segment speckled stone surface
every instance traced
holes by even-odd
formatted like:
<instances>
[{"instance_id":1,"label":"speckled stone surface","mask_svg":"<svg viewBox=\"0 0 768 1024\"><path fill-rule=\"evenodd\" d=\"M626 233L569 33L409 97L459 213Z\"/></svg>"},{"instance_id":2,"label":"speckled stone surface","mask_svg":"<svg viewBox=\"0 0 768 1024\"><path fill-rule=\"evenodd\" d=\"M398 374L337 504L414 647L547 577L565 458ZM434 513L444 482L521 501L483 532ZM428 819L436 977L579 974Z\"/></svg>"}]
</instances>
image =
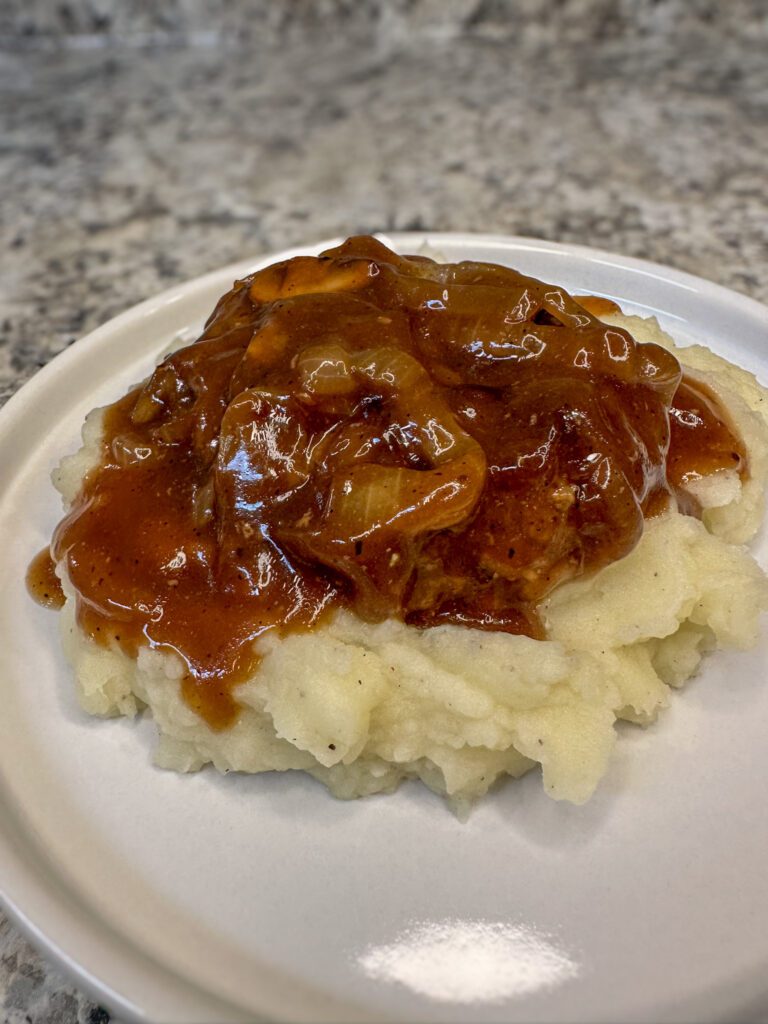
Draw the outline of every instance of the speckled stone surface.
<instances>
[{"instance_id":1,"label":"speckled stone surface","mask_svg":"<svg viewBox=\"0 0 768 1024\"><path fill-rule=\"evenodd\" d=\"M724 3L677 0L522 0L350 2L214 3L77 0L61 5L0 0L0 399L5 399L57 352L120 311L168 286L243 257L332 235L383 229L475 230L514 233L587 244L671 264L768 302L768 9L762 0ZM9 1023L97 1024L109 1018L45 964L0 917L0 1008Z\"/></svg>"}]
</instances>

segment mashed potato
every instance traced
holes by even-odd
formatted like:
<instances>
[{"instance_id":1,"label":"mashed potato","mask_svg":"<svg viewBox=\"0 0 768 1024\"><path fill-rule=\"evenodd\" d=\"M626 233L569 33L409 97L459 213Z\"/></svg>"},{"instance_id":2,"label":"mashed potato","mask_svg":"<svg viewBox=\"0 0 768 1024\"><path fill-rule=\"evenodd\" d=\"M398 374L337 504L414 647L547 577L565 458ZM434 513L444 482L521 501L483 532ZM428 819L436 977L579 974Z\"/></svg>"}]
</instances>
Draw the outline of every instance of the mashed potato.
<instances>
[{"instance_id":1,"label":"mashed potato","mask_svg":"<svg viewBox=\"0 0 768 1024\"><path fill-rule=\"evenodd\" d=\"M487 791L500 775L519 776L539 764L549 796L581 804L590 797L609 764L618 719L646 726L666 707L671 691L696 673L704 654L716 648L747 648L757 640L759 611L768 606L768 580L743 545L754 536L761 522L768 463L768 393L749 374L699 346L679 350L654 320L616 315L601 319L627 328L638 341L660 343L714 390L731 414L749 452L750 476L743 483L736 471L722 471L698 482L696 494L704 510L702 521L673 512L648 521L642 539L631 554L594 575L561 585L541 608L548 640L448 626L419 630L394 620L372 625L342 611L326 627L281 638L270 634L259 642L260 668L234 692L243 709L232 729L214 732L181 698L182 663L178 656L145 648L135 661L119 650L96 645L77 628L71 587L61 619L67 655L74 666L81 706L92 715L132 715L149 708L160 733L155 762L164 768L191 772L210 762L221 771L304 770L323 782L335 796L347 798L394 790L403 778L416 777L461 808ZM98 411L87 420L80 452L64 460L53 480L67 503L72 501L87 470L99 459L100 417Z\"/></svg>"}]
</instances>

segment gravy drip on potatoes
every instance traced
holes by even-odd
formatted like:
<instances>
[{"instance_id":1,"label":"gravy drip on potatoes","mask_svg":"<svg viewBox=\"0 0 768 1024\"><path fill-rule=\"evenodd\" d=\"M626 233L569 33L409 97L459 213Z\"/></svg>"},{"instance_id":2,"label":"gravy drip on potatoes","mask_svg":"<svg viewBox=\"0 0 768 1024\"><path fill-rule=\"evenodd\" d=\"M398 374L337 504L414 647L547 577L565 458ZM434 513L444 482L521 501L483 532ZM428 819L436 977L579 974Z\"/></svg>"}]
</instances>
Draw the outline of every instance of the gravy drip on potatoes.
<instances>
[{"instance_id":1,"label":"gravy drip on potatoes","mask_svg":"<svg viewBox=\"0 0 768 1024\"><path fill-rule=\"evenodd\" d=\"M238 715L231 688L255 669L254 639L268 629L306 629L340 605L373 622L392 615L421 628L447 622L542 637L536 606L559 583L619 559L635 547L646 516L662 511L691 475L746 465L744 450L713 395L686 381L675 358L660 346L635 343L626 331L603 324L563 290L499 266L480 263L439 264L422 257L400 257L371 237L357 237L318 257L300 257L262 270L240 282L219 301L199 341L167 357L146 382L106 410L102 459L56 532L51 550L76 589L78 623L94 639L134 655L144 643L176 651L187 665L183 695L213 728L226 728Z\"/></svg>"},{"instance_id":2,"label":"gravy drip on potatoes","mask_svg":"<svg viewBox=\"0 0 768 1024\"><path fill-rule=\"evenodd\" d=\"M697 501L686 489L686 484L721 470L736 470L744 479L747 475L747 463L746 450L731 421L730 417L710 387L690 374L683 374L670 408L670 442L666 465L667 482L677 499L678 509L686 514L699 515L700 509ZM612 300L595 296L581 296L577 301L596 317L621 313L620 307Z\"/></svg>"},{"instance_id":3,"label":"gravy drip on potatoes","mask_svg":"<svg viewBox=\"0 0 768 1024\"><path fill-rule=\"evenodd\" d=\"M60 581L55 571L55 564L51 556L50 549L46 547L38 553L29 565L26 576L26 583L29 592L36 602L44 607L55 609L59 609L64 606L65 599Z\"/></svg>"}]
</instances>

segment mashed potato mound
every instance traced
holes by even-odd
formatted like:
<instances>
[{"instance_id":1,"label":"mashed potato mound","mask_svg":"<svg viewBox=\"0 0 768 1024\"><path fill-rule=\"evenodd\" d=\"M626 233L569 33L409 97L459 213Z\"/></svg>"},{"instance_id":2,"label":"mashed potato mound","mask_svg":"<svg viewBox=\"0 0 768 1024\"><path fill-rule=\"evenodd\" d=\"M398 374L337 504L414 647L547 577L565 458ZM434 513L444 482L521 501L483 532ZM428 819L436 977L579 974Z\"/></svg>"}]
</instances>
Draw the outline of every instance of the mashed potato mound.
<instances>
[{"instance_id":1,"label":"mashed potato mound","mask_svg":"<svg viewBox=\"0 0 768 1024\"><path fill-rule=\"evenodd\" d=\"M768 606L768 579L742 545L754 536L762 520L768 461L768 394L752 376L698 345L679 350L654 320L616 314L601 319L629 330L638 342L654 341L673 351L683 365L712 388L730 412L749 452L750 477L743 483L736 471L722 471L697 483L696 494L704 511L702 521L673 512L648 521L641 541L629 555L592 576L561 585L541 608L547 640L448 626L420 630L395 620L371 625L344 611L313 633L263 637L257 648L263 659L256 674L234 691L243 709L233 728L214 732L181 698L182 661L175 655L145 648L134 661L118 649L99 647L78 629L71 589L61 617L66 652L75 669L81 705L91 715L130 715L149 707L159 731L156 763L178 771L194 771L211 762L220 771L304 770L323 782L335 796L349 798L394 790L403 778L417 777L460 809L486 792L500 775L518 777L540 763L547 794L576 803L587 801L606 770L616 738L616 720L648 725L668 703L671 688L680 686L697 671L703 654L716 648L748 648L757 639L759 611ZM67 504L72 501L87 470L99 460L100 417L97 411L86 423L81 452L64 460L53 479Z\"/></svg>"}]
</instances>

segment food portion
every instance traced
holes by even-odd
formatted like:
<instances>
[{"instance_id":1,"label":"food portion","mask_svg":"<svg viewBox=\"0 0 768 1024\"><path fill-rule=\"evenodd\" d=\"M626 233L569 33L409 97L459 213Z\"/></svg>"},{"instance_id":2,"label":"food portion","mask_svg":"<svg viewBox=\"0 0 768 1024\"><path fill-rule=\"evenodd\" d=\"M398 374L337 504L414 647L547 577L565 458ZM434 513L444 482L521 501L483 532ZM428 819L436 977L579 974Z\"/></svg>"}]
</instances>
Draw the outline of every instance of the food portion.
<instances>
[{"instance_id":1,"label":"food portion","mask_svg":"<svg viewBox=\"0 0 768 1024\"><path fill-rule=\"evenodd\" d=\"M702 349L678 350L653 322L627 318L606 299L580 298L501 266L398 256L373 238L361 236L317 257L301 257L257 271L221 299L197 342L167 356L147 381L87 421L82 452L65 461L55 479L69 507L51 547L65 593L66 642L87 711L110 715L149 705L161 731L160 762L186 771L212 760L221 770L305 769L345 797L388 789L412 774L460 801L484 792L499 774L519 775L539 761L550 793L578 801L587 798L606 765L617 717L648 722L711 646L750 644L767 588L760 569L740 547L759 525L766 472L764 393L752 378ZM51 591L44 559L32 572L40 594Z\"/></svg>"}]
</instances>

